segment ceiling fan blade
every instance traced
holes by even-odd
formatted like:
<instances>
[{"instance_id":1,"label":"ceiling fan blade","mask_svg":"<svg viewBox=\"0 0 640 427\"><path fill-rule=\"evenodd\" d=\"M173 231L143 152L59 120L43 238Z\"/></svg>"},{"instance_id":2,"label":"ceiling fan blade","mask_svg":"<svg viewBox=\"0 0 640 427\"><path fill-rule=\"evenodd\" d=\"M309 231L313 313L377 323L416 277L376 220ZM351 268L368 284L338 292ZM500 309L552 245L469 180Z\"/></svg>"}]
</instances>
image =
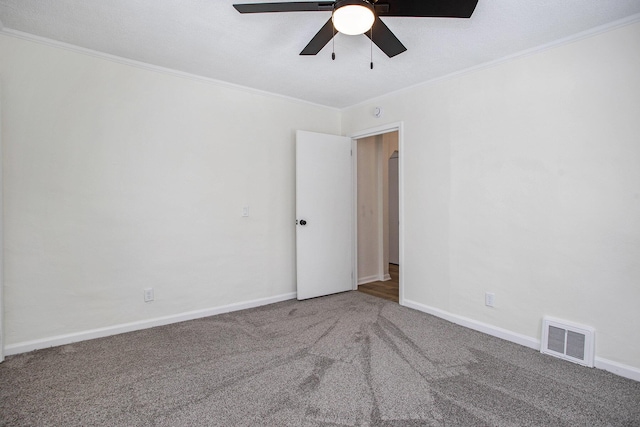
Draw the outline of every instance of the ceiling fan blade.
<instances>
[{"instance_id":1,"label":"ceiling fan blade","mask_svg":"<svg viewBox=\"0 0 640 427\"><path fill-rule=\"evenodd\" d=\"M302 51L299 55L315 55L320 52L325 45L334 37L335 33L333 25L332 19L329 19L308 44Z\"/></svg>"},{"instance_id":2,"label":"ceiling fan blade","mask_svg":"<svg viewBox=\"0 0 640 427\"><path fill-rule=\"evenodd\" d=\"M393 0L382 0L375 4L376 14L380 16L409 17L438 17L467 18L471 17L476 7L478 0L423 0L419 1Z\"/></svg>"},{"instance_id":3,"label":"ceiling fan blade","mask_svg":"<svg viewBox=\"0 0 640 427\"><path fill-rule=\"evenodd\" d=\"M257 3L235 4L233 5L239 13L255 13L278 12L316 11L332 11L333 9L334 1L326 1L322 2L288 2L266 3Z\"/></svg>"},{"instance_id":4,"label":"ceiling fan blade","mask_svg":"<svg viewBox=\"0 0 640 427\"><path fill-rule=\"evenodd\" d=\"M379 17L376 17L372 28L373 36L370 30L364 34L371 39L389 58L393 57L407 50L406 48L386 25L381 21Z\"/></svg>"}]
</instances>

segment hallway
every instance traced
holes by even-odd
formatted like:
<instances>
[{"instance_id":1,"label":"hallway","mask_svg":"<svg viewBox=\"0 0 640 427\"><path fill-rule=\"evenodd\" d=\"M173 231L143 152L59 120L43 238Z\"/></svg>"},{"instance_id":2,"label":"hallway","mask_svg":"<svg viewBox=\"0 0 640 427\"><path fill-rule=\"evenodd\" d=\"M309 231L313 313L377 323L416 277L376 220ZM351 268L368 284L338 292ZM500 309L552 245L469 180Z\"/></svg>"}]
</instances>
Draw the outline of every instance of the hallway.
<instances>
[{"instance_id":1,"label":"hallway","mask_svg":"<svg viewBox=\"0 0 640 427\"><path fill-rule=\"evenodd\" d=\"M389 264L389 273L391 277L391 280L385 281L379 281L363 284L358 286L358 291L389 300L398 303L399 301L399 266L396 264Z\"/></svg>"}]
</instances>

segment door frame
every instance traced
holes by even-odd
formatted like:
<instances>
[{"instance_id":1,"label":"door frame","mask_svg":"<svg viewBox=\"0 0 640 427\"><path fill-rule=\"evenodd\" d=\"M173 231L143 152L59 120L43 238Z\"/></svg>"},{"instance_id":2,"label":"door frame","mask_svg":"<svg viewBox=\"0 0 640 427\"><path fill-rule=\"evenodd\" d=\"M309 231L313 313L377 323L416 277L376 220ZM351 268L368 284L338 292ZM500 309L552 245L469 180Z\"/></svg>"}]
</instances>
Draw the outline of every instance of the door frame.
<instances>
[{"instance_id":1,"label":"door frame","mask_svg":"<svg viewBox=\"0 0 640 427\"><path fill-rule=\"evenodd\" d=\"M0 89L0 362L4 361L4 350L6 338L5 339L4 320L4 227L3 229L4 221L3 213L4 209L3 179L2 178L3 174L2 165L3 161L2 126L2 99L1 86Z\"/></svg>"},{"instance_id":2,"label":"door frame","mask_svg":"<svg viewBox=\"0 0 640 427\"><path fill-rule=\"evenodd\" d=\"M403 273L404 265L404 141L403 122L394 122L354 132L346 135L351 138L352 154L352 195L353 199L352 206L352 221L353 225L352 240L353 290L357 290L358 286L357 271L358 273L357 231L358 227L357 214L357 140L364 138L388 133L398 131L398 188L399 248L399 304L404 306L404 277Z\"/></svg>"}]
</instances>

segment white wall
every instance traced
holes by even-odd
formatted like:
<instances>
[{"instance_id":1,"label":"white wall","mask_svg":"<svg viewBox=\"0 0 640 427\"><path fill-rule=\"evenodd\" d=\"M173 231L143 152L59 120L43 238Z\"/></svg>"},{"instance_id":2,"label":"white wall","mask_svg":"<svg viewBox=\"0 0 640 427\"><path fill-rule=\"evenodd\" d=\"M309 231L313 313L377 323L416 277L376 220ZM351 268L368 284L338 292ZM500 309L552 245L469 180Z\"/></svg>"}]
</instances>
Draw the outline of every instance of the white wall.
<instances>
[{"instance_id":1,"label":"white wall","mask_svg":"<svg viewBox=\"0 0 640 427\"><path fill-rule=\"evenodd\" d=\"M539 339L541 316L547 314L596 327L597 356L640 369L640 309L640 120L640 24L634 24L557 48L392 95L339 112L330 109L137 68L0 35L3 166L5 209L5 344L16 346L23 342L291 293L295 290L294 241L294 129L339 133L349 134L382 124L370 114L374 105L384 106L386 123L403 122L404 227L405 235L403 275L405 300ZM154 286L157 301L142 303L142 287ZM496 308L483 306L484 291L496 292ZM252 217L240 218L240 207L249 204Z\"/></svg>"},{"instance_id":2,"label":"white wall","mask_svg":"<svg viewBox=\"0 0 640 427\"><path fill-rule=\"evenodd\" d=\"M389 255L389 263L394 264L399 264L399 183L398 156L397 153L388 160L388 194L389 192L388 203Z\"/></svg>"},{"instance_id":3,"label":"white wall","mask_svg":"<svg viewBox=\"0 0 640 427\"><path fill-rule=\"evenodd\" d=\"M69 334L258 299L287 295L295 292L294 130L299 129L330 133L340 132L340 111L263 94L152 71L10 37L0 35L0 72L2 76L5 212L5 325L7 346ZM144 304L142 291L147 287L155 288L155 302ZM251 217L241 218L241 207L249 204Z\"/></svg>"},{"instance_id":4,"label":"white wall","mask_svg":"<svg viewBox=\"0 0 640 427\"><path fill-rule=\"evenodd\" d=\"M383 279L379 276L380 269L380 239L379 184L378 171L379 167L378 152L382 136L371 136L357 141L357 234L358 284L367 283Z\"/></svg>"},{"instance_id":5,"label":"white wall","mask_svg":"<svg viewBox=\"0 0 640 427\"><path fill-rule=\"evenodd\" d=\"M384 280L390 280L389 270L390 254L390 227L389 220L390 216L389 211L389 160L395 151L398 151L399 145L399 133L395 131L383 134L381 144L379 157L380 161L379 165L380 169L380 184L382 188L382 197L380 201L382 214L381 218L383 235L383 254L382 258L384 273Z\"/></svg>"},{"instance_id":6,"label":"white wall","mask_svg":"<svg viewBox=\"0 0 640 427\"><path fill-rule=\"evenodd\" d=\"M2 152L2 105L3 101L1 84L2 80L2 76L0 74L0 362L4 361L4 338L5 334L4 329L4 288L3 284L4 278L4 267L3 262L4 258L3 251L3 240L4 242L3 233L4 222L3 219L3 186L2 161L3 157Z\"/></svg>"},{"instance_id":7,"label":"white wall","mask_svg":"<svg viewBox=\"0 0 640 427\"><path fill-rule=\"evenodd\" d=\"M343 132L347 134L381 125L370 113L375 105L385 108L385 122L404 122L404 197L405 255L403 269L405 299L414 303L539 340L541 319L545 314L595 327L597 357L640 369L640 183L640 22L545 51L397 93L343 111ZM484 291L496 292L496 308L484 307Z\"/></svg>"}]
</instances>

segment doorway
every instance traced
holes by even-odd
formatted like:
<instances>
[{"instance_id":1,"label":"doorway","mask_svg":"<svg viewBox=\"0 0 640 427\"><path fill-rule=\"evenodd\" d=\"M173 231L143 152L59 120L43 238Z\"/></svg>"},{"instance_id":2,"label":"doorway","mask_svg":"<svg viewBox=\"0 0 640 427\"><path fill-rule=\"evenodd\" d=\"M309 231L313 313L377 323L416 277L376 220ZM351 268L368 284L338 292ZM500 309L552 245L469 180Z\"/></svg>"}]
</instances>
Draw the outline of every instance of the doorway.
<instances>
[{"instance_id":1,"label":"doorway","mask_svg":"<svg viewBox=\"0 0 640 427\"><path fill-rule=\"evenodd\" d=\"M4 361L4 348L5 342L3 322L3 307L4 309L3 302L4 297L3 294L4 260L3 249L4 245L3 234L3 199L2 166L2 142L1 137L2 133L0 128L0 362ZM0 120L2 115L1 106L1 93L0 96ZM1 119L0 124L1 126Z\"/></svg>"},{"instance_id":2,"label":"doorway","mask_svg":"<svg viewBox=\"0 0 640 427\"><path fill-rule=\"evenodd\" d=\"M354 143L356 155L354 160L355 168L355 181L356 249L354 253L357 259L356 284L359 291L401 303L400 294L400 280L399 183L399 128L359 138Z\"/></svg>"}]
</instances>

